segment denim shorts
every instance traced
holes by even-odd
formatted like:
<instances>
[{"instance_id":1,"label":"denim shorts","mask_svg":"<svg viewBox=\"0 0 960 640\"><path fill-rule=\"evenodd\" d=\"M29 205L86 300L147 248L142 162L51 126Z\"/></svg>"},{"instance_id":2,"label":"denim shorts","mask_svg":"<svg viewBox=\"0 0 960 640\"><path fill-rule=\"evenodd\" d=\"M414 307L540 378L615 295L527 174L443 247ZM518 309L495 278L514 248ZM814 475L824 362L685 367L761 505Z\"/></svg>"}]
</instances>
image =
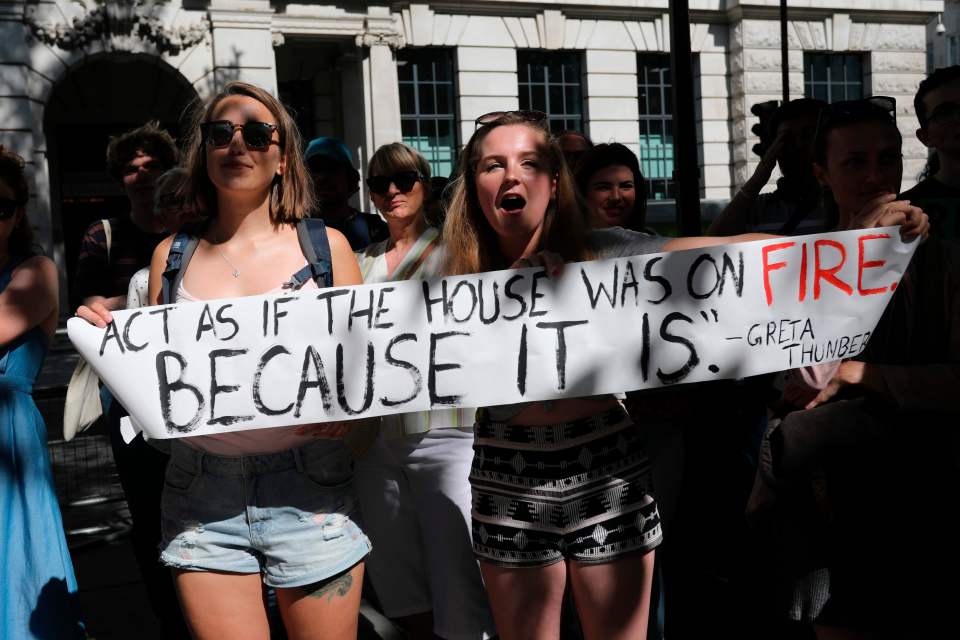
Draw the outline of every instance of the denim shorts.
<instances>
[{"instance_id":1,"label":"denim shorts","mask_svg":"<svg viewBox=\"0 0 960 640\"><path fill-rule=\"evenodd\" d=\"M270 454L235 457L211 455L175 440L172 444L161 503L162 521L161 562L175 569L240 573L262 573L265 584L280 588L298 587L321 581L350 568L368 554L372 546L355 521L356 501L352 488L352 459L342 440L319 440L297 448Z\"/></svg>"}]
</instances>

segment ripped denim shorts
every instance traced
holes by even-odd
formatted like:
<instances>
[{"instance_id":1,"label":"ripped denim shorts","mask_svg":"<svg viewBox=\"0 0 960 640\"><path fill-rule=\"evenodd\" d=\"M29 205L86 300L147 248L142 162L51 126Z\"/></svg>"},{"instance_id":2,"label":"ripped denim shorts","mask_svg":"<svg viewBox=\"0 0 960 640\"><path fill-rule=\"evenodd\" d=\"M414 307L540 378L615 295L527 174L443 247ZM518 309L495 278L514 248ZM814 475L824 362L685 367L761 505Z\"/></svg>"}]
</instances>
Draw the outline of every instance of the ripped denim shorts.
<instances>
[{"instance_id":1,"label":"ripped denim shorts","mask_svg":"<svg viewBox=\"0 0 960 640\"><path fill-rule=\"evenodd\" d=\"M329 578L353 566L368 554L372 546L355 521L356 501L352 488L352 459L342 440L318 440L298 448L270 454L235 457L214 456L174 440L166 472L161 506L162 524L161 561L172 569L263 574L263 581L271 587L284 588L304 586Z\"/></svg>"}]
</instances>

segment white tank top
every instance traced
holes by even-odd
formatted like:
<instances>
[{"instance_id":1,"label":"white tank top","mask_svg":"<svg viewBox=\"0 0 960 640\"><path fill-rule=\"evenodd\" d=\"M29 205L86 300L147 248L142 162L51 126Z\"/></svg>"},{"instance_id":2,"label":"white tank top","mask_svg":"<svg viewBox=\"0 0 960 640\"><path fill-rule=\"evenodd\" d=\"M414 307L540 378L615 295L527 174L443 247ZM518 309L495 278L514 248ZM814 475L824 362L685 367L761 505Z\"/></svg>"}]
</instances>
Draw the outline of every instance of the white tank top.
<instances>
[{"instance_id":1,"label":"white tank top","mask_svg":"<svg viewBox=\"0 0 960 640\"><path fill-rule=\"evenodd\" d=\"M183 438L182 441L188 445L213 455L234 457L273 453L298 447L309 443L317 439L312 436L299 435L295 431L297 426L251 429L226 433ZM194 302L200 300L188 292L181 282L176 293L176 302ZM300 289L317 288L316 284L311 278ZM279 287L268 293L279 293L284 290Z\"/></svg>"}]
</instances>

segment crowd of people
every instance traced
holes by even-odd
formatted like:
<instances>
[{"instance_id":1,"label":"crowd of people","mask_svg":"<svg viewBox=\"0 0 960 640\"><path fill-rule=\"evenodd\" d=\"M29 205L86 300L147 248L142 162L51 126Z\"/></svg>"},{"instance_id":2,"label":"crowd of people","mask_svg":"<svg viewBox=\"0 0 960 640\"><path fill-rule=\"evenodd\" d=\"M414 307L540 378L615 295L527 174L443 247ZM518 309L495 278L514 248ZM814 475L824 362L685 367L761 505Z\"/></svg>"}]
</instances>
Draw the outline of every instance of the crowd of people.
<instances>
[{"instance_id":1,"label":"crowd of people","mask_svg":"<svg viewBox=\"0 0 960 640\"><path fill-rule=\"evenodd\" d=\"M878 97L832 104L804 99L782 104L767 124L767 149L755 172L702 237L660 237L647 226L645 182L637 156L624 144L594 144L580 132L552 133L544 113L496 111L478 118L453 176L437 178L419 152L399 142L382 146L370 157L365 182L375 213L363 213L350 203L362 180L343 141L321 137L304 145L288 110L266 90L235 81L195 109L181 146L154 123L111 139L106 163L130 200L130 215L94 222L83 239L72 293L77 316L103 328L117 309L534 266L557 276L568 262L671 251L797 234L900 224L904 238L925 238L864 352L854 359L760 377L614 395L467 409L439 409L366 420L293 426L125 444L118 433L125 409L102 389L104 412L131 517L136 558L164 638L354 638L363 593L411 639L747 637L934 637L951 616L952 590L940 588L959 567L952 513L960 461L953 394L960 389L960 267L956 230L960 196L960 67L950 67L924 79L916 96L917 136L933 153L924 180L902 195L902 142L893 99ZM60 316L55 265L34 250L25 213L29 197L23 159L0 147L0 438L3 592L0 596L0 638L83 638L75 582L52 483L44 426L29 394ZM761 193L778 164L782 175L774 192Z\"/></svg>"}]
</instances>

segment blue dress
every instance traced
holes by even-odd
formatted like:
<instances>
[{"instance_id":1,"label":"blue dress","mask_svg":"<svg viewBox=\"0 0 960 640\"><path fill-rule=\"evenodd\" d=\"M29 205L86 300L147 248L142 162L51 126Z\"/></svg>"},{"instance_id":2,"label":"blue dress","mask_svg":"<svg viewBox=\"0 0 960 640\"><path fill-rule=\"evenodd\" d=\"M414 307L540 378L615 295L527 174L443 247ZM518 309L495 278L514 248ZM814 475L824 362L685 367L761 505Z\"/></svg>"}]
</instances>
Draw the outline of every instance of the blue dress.
<instances>
[{"instance_id":1,"label":"blue dress","mask_svg":"<svg viewBox=\"0 0 960 640\"><path fill-rule=\"evenodd\" d=\"M7 640L35 639L42 640L83 638L76 583L54 488L44 422L30 394L50 343L41 327L35 327L9 344L0 346L0 638ZM20 260L15 258L9 261L0 274L0 293L9 285L12 270Z\"/></svg>"}]
</instances>

